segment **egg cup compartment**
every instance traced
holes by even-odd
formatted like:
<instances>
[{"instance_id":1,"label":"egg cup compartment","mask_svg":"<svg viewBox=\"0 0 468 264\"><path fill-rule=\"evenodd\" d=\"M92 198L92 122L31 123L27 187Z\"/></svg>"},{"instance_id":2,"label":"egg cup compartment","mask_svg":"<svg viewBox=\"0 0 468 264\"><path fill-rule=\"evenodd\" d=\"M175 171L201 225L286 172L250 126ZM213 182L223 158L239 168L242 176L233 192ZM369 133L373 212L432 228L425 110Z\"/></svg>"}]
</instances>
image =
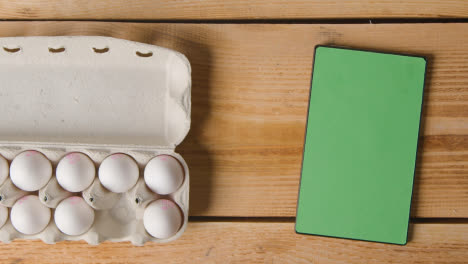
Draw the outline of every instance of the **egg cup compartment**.
<instances>
[{"instance_id":1,"label":"egg cup compartment","mask_svg":"<svg viewBox=\"0 0 468 264\"><path fill-rule=\"evenodd\" d=\"M0 130L0 153L10 164L17 155L28 150L35 150L45 155L52 164L53 174L48 183L38 191L28 192L21 190L8 178L0 187L0 204L11 208L18 199L29 194L38 195L41 202L51 209L52 217L47 227L38 234L26 235L17 231L9 219L0 229L0 240L7 243L15 239L40 239L47 243L53 243L65 240L84 240L91 244L98 244L104 241L129 241L135 245L143 245L146 241L168 242L179 238L187 227L189 207L189 169L182 157L175 152L175 147L184 139L190 128L190 91L191 87L190 64L182 54L161 47L106 37L16 37L12 38L0 38L0 45L9 49L0 50L0 77L3 81L0 100L0 123L5 124ZM139 178L134 187L123 193L114 193L103 187L98 176L98 169L104 159L114 153L123 153L133 158L139 166ZM71 152L80 152L88 156L95 164L96 176L91 186L81 192L73 193L66 191L58 184L55 174L58 162ZM73 195L81 196L94 209L95 217L93 225L85 234L74 236L66 235L58 229L54 221L54 210L60 202ZM144 170L150 159L160 155L170 155L179 161L184 171L184 180L176 191L167 195L159 195L149 189L144 180ZM182 214L182 225L175 235L162 239L151 236L143 226L144 209L154 200L167 199L177 204Z\"/></svg>"}]
</instances>

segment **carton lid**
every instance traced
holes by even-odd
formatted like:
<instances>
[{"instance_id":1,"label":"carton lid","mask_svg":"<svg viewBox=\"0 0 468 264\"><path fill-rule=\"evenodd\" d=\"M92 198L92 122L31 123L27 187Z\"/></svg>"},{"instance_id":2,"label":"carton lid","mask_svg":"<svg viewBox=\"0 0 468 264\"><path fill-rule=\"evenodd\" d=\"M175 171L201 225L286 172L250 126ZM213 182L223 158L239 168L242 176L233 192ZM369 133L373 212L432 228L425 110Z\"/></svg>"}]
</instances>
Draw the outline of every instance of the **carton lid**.
<instances>
[{"instance_id":1,"label":"carton lid","mask_svg":"<svg viewBox=\"0 0 468 264\"><path fill-rule=\"evenodd\" d=\"M190 127L191 95L191 71L189 62L184 55L162 47L107 37L75 36L71 37L22 37L0 38L0 142L19 142L99 145L136 146L147 148L174 148L184 139Z\"/></svg>"}]
</instances>

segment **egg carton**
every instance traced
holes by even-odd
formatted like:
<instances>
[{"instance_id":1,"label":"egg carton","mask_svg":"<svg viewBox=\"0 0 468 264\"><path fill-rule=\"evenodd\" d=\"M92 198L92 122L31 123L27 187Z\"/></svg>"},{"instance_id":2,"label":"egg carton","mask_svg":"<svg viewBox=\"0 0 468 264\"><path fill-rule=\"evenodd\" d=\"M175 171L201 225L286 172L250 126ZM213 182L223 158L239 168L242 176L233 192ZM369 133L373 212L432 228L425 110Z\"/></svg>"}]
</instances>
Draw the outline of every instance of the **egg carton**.
<instances>
[{"instance_id":1,"label":"egg carton","mask_svg":"<svg viewBox=\"0 0 468 264\"><path fill-rule=\"evenodd\" d=\"M0 129L0 154L10 162L21 152L29 150L39 151L51 161L54 169L64 156L72 152L80 152L89 156L97 168L106 157L115 153L125 153L138 163L140 175L136 185L126 193L112 193L104 188L97 177L89 188L78 194L95 210L94 224L86 233L76 236L66 235L59 230L52 219L43 231L34 235L25 235L17 231L9 219L0 230L0 241L9 242L17 238L26 239L40 239L47 243L53 243L65 240L84 240L91 244L98 244L104 241L130 241L135 245L143 245L146 241L168 242L179 238L187 227L189 207L189 170L185 160L174 150L189 132L191 104L190 97L191 87L190 64L183 54L161 47L107 37L76 36L72 37L24 37L0 38L0 77L2 84L0 91L0 121L3 125ZM148 161L159 155L171 155L179 161L185 171L183 184L174 193L159 196L147 187L143 178L143 171ZM183 216L183 222L178 232L169 238L159 239L148 234L143 224L143 213L148 204L162 198L172 200L178 205ZM8 179L0 187L0 204L10 207L25 194L34 194L53 211L59 202L73 194L61 189L54 175L45 187L35 192L26 192L18 188Z\"/></svg>"}]
</instances>

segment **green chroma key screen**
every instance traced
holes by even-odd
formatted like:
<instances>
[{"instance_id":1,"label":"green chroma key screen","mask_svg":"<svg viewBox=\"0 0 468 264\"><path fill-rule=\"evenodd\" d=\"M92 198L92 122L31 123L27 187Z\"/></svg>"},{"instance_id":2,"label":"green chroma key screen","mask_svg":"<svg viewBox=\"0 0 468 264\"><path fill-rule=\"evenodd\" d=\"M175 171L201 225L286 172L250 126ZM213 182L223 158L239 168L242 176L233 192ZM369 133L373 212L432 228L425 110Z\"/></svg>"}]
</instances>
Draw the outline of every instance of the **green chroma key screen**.
<instances>
[{"instance_id":1,"label":"green chroma key screen","mask_svg":"<svg viewBox=\"0 0 468 264\"><path fill-rule=\"evenodd\" d=\"M422 105L426 64L426 60L421 57L364 51L340 48L316 46L304 151L296 221L296 232L301 233L400 244L406 244Z\"/></svg>"}]
</instances>

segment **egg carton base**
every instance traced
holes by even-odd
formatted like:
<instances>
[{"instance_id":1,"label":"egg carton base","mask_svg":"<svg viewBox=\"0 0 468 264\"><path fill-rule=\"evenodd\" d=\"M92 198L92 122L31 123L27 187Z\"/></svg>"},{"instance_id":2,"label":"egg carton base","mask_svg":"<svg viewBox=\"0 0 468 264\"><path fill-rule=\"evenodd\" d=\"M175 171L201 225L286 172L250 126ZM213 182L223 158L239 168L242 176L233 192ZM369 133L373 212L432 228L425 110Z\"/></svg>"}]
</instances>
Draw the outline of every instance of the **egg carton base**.
<instances>
[{"instance_id":1,"label":"egg carton base","mask_svg":"<svg viewBox=\"0 0 468 264\"><path fill-rule=\"evenodd\" d=\"M115 194L110 209L95 210L95 219L93 225L86 233L76 236L70 236L63 233L57 228L52 217L47 227L39 233L34 235L26 235L19 232L13 227L9 218L4 226L0 228L0 241L7 244L16 239L23 239L34 240L39 239L48 244L52 244L62 241L72 241L83 240L92 245L97 245L105 241L118 242L130 241L133 245L141 246L149 241L164 243L175 240L181 236L187 227L189 207L189 173L187 164L181 156L173 150L165 149L140 150L126 147L120 148L111 147L107 149L76 145L56 147L58 146L24 144L16 145L8 142L9 146L0 147L0 153L10 162L15 156L24 151L31 150L41 152L50 160L55 170L58 163L68 152L80 152L88 155L98 168L99 164L108 156L115 153L123 153L131 156L137 162L140 172L140 176L136 185L126 193ZM160 155L171 155L179 160L185 171L184 181L177 191L168 195L159 195L151 192L145 185L143 177L144 166L153 158ZM143 224L143 213L146 206L157 199L168 199L174 201L179 207L183 216L183 222L178 232L172 237L164 239L155 238L147 233ZM39 192L27 192L27 194L46 194L52 197L56 194L37 191ZM53 216L55 208L51 208ZM85 200L88 196L82 195ZM98 203L99 199L92 202ZM54 174L51 181L55 179Z\"/></svg>"}]
</instances>

